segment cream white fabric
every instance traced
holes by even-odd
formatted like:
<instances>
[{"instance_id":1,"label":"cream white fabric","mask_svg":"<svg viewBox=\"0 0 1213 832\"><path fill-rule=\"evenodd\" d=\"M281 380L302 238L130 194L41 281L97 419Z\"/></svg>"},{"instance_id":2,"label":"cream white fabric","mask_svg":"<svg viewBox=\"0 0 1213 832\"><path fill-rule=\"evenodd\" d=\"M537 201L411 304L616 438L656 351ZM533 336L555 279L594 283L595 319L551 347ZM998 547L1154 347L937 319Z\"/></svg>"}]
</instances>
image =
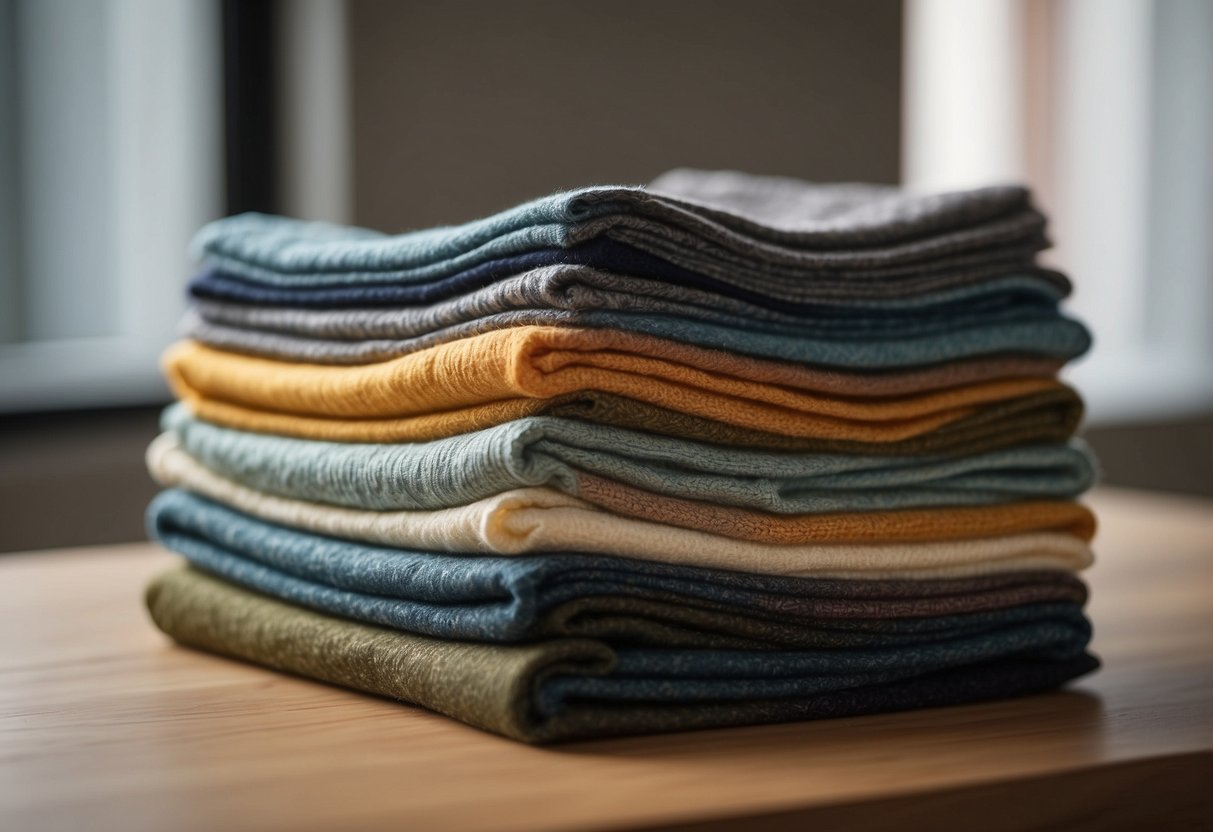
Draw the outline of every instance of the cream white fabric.
<instances>
[{"instance_id":1,"label":"cream white fabric","mask_svg":"<svg viewBox=\"0 0 1213 832\"><path fill-rule=\"evenodd\" d=\"M180 448L172 432L159 436L147 450L148 467L155 479L165 487L180 487L267 521L325 535L411 549L501 555L564 551L612 555L667 563L778 575L865 579L954 577L1021 570L1082 570L1094 561L1089 545L1070 535L1058 533L1030 533L970 540L905 544L783 545L745 541L611 514L566 494L543 488L515 489L456 508L428 511L364 511L283 498L254 490L212 472Z\"/></svg>"}]
</instances>

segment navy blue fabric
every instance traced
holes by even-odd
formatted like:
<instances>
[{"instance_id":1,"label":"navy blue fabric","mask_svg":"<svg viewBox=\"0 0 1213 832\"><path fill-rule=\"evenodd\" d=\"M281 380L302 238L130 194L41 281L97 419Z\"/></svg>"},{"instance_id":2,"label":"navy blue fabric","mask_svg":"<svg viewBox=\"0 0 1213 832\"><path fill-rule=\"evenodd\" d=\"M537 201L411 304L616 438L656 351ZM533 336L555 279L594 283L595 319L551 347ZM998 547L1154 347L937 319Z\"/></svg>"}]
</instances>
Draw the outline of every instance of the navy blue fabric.
<instances>
[{"instance_id":1,"label":"navy blue fabric","mask_svg":"<svg viewBox=\"0 0 1213 832\"><path fill-rule=\"evenodd\" d=\"M430 303L485 286L496 280L549 265L583 265L630 276L648 278L696 287L785 312L819 313L839 306L789 302L692 272L625 244L606 238L600 238L572 248L547 248L490 261L441 279L419 284L388 283L328 288L300 287L284 288L258 283L211 269L204 270L190 283L189 292L198 297L254 304L319 308L345 308L410 305ZM1069 280L1057 272L1039 268L1020 258L1011 258L1001 265L995 263L983 273L987 278L1010 274L1035 274L1069 292ZM922 269L915 276L929 276L930 269Z\"/></svg>"},{"instance_id":2,"label":"navy blue fabric","mask_svg":"<svg viewBox=\"0 0 1213 832\"><path fill-rule=\"evenodd\" d=\"M781 687L794 692L759 700L745 693L705 713L680 713L690 701L713 700L717 682L706 680L679 686L675 700L663 691L660 682L610 677L556 676L548 678L535 693L538 713L553 719L572 706L635 704L652 702L631 725L625 709L613 710L620 722L584 733L591 736L655 730L643 721L657 722L663 712L681 729L856 716L921 708L951 706L1049 691L1101 667L1098 658L1082 650L1065 658L1018 655L941 669L901 678L892 673L834 677L803 678ZM653 711L664 706L668 711Z\"/></svg>"}]
</instances>

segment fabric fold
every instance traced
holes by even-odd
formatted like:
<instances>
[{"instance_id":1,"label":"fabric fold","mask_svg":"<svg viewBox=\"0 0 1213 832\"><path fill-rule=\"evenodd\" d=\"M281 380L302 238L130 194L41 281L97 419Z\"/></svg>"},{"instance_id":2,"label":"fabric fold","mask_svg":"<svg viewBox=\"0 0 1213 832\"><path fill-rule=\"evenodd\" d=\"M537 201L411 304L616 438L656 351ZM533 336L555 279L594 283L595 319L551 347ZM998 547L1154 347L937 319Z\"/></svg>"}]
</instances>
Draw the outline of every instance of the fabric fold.
<instances>
[{"instance_id":1,"label":"fabric fold","mask_svg":"<svg viewBox=\"0 0 1213 832\"><path fill-rule=\"evenodd\" d=\"M1084 403L1057 374L1091 345L1090 332L1061 310L1071 282L1035 261L1050 240L1027 189L1009 185L930 195L882 185L808 183L785 178L678 169L645 186L598 186L552 194L467 223L393 234L258 214L227 217L201 229L183 339L164 354L163 369L176 399L146 455L149 472L164 489L147 508L147 533L186 563L150 583L145 600L154 624L178 643L432 709L478 727L532 743L876 713L1047 692L1095 669L1082 571L1091 565L1095 517L1076 500L1098 476L1092 453L1076 435Z\"/></svg>"},{"instance_id":2,"label":"fabric fold","mask_svg":"<svg viewBox=\"0 0 1213 832\"><path fill-rule=\"evenodd\" d=\"M985 406L1064 387L1058 381L1037 378L1003 379L912 395L882 396L876 376L866 397L837 394L837 375L800 366L742 357L609 330L520 327L462 339L378 364L338 367L271 360L221 351L187 341L170 350L163 363L173 391L206 419L273 432L324 436L324 425L344 439L351 423L358 433L416 439L457 433L534 414L548 400L590 389L740 427L795 436L887 442L921 435L979 412Z\"/></svg>"},{"instance_id":3,"label":"fabric fold","mask_svg":"<svg viewBox=\"0 0 1213 832\"><path fill-rule=\"evenodd\" d=\"M625 273L613 273L581 264L563 263L529 269L449 297L418 303L399 302L387 308L353 289L343 297L300 288L261 289L262 295L226 297L206 290L212 281L225 279L211 271L200 274L190 283L200 317L219 323L301 334L354 337L408 337L474 319L510 311L551 309L571 312L596 310L677 315L726 324L761 322L825 331L905 325L925 321L947 326L950 316L996 311L1021 305L1054 309L1066 294L1056 282L1034 270L945 290L898 298L855 298L844 301L828 299L809 305L759 303L708 289Z\"/></svg>"},{"instance_id":4,"label":"fabric fold","mask_svg":"<svg viewBox=\"0 0 1213 832\"><path fill-rule=\"evenodd\" d=\"M253 278L209 265L190 284L193 297L261 304L317 307L388 306L433 303L492 285L530 271L552 267L582 267L706 291L778 311L812 313L824 305L841 306L850 304L913 305L919 296L963 290L987 282L998 282L1010 274L1026 274L1050 284L1065 296L1072 290L1068 278L1057 272L1039 267L1017 247L952 258L946 263L866 270L860 275L818 273L810 280L765 282L737 281L730 274L721 279L687 270L626 244L604 237L567 248L546 248L495 258L432 280L412 284L372 278L353 284L260 283Z\"/></svg>"},{"instance_id":5,"label":"fabric fold","mask_svg":"<svg viewBox=\"0 0 1213 832\"><path fill-rule=\"evenodd\" d=\"M979 284L897 304L858 301L854 306L826 305L811 314L776 311L746 302L660 282L614 275L582 267L560 266L534 270L428 306L391 309L318 309L254 306L207 300L197 301L186 331L194 339L225 349L323 363L350 364L384 360L473 335L516 326L566 326L621 330L759 357L820 364L880 367L891 361L929 363L956 353L1018 353L1070 357L1086 349L1090 339L1082 327L1061 317L1057 311L1058 291L1051 283L1024 275L1009 276L990 285Z\"/></svg>"},{"instance_id":6,"label":"fabric fold","mask_svg":"<svg viewBox=\"0 0 1213 832\"><path fill-rule=\"evenodd\" d=\"M372 511L277 497L214 474L179 448L167 433L149 447L149 469L161 486L181 488L261 520L322 535L395 547L457 553L516 555L551 552L582 552L693 566L778 575L813 575L832 568L867 567L872 578L880 575L878 563L911 563L925 547L911 544L987 538L1021 534L1066 535L1085 543L1094 535L1094 519L1088 509L1071 502L1026 502L988 508L839 514L791 518L801 526L762 522L768 516L754 515L755 540L697 531L669 523L634 520L549 489L517 489L458 507L428 511ZM1017 562L1023 568L1069 567L1077 570L1089 565L1092 556L1087 548L1071 544L1070 560L1050 560L1043 550Z\"/></svg>"},{"instance_id":7,"label":"fabric fold","mask_svg":"<svg viewBox=\"0 0 1213 832\"><path fill-rule=\"evenodd\" d=\"M764 281L782 270L802 279L820 271L845 270L850 277L864 270L945 262L1002 248L1028 259L1043 246L1044 218L1029 205L1026 191L1015 187L989 188L943 195L916 195L892 187L806 184L783 179L735 174L686 172L658 186L696 191L695 198L631 187L593 187L542 198L463 225L422 230L389 237L372 231L251 214L220 220L203 229L194 242L195 254L227 272L264 283L292 285L336 285L391 281L416 283L443 278L495 259L542 249L565 249L603 237L613 238L685 269L724 279ZM719 181L723 177L733 182L728 189L712 187L712 202L700 201L704 189L691 181ZM767 203L770 193L779 195L777 203Z\"/></svg>"},{"instance_id":8,"label":"fabric fold","mask_svg":"<svg viewBox=\"0 0 1213 832\"><path fill-rule=\"evenodd\" d=\"M989 608L991 592L976 599L977 589L1022 584L1023 592L1003 594L1004 616L1032 614L1021 607L1031 601L1081 603L1081 585L1073 578L1083 547L1070 536L1018 535L959 545L911 546L876 551L806 575L787 576L709 569L573 552L512 558L474 557L369 546L269 524L184 492L169 490L157 497L148 510L148 528L155 538L202 569L261 592L335 614L437 636L508 642L541 636L549 631L541 621L548 611L570 602L597 604L598 618L634 611L636 601L666 610L656 618L667 622L696 608L728 612L710 628L690 628L681 638L712 647L711 635L752 638L753 645L781 643L776 632L739 632L745 621L778 621L823 629L830 599L849 599L853 617L870 618L872 628L891 637L906 629L888 621L902 617L939 616ZM637 621L628 639L654 643L646 621ZM971 620L951 620L929 626L937 631L977 626ZM869 603L865 617L853 611L861 598L891 600L888 604ZM814 633L797 632L783 638L810 639ZM913 638L923 638L922 627L912 627Z\"/></svg>"},{"instance_id":9,"label":"fabric fold","mask_svg":"<svg viewBox=\"0 0 1213 832\"><path fill-rule=\"evenodd\" d=\"M386 445L325 442L255 434L211 425L176 407L165 414L165 427L174 431L183 447L213 471L272 494L367 509L434 509L462 505L518 487L548 486L593 502L609 488L660 495L787 514L995 504L1020 499L1062 499L1075 496L1090 486L1095 472L1088 452L1081 444L1028 446L963 457L899 457L797 454L715 447L605 426L550 419L515 420L483 431L422 443Z\"/></svg>"},{"instance_id":10,"label":"fabric fold","mask_svg":"<svg viewBox=\"0 0 1213 832\"><path fill-rule=\"evenodd\" d=\"M873 369L922 365L982 355L1026 354L1070 360L1088 349L1091 339L1083 326L1050 310L1012 309L999 316L990 315L949 332L946 339L924 327L910 335L863 336L860 330L831 338L796 333L784 327L749 324L728 326L669 316L605 312L567 313L522 311L495 315L402 339L378 338L351 340L296 335L217 324L192 316L186 326L186 334L195 340L222 349L275 358L320 364L351 365L388 361L436 346L513 327L546 326L590 327L608 331L636 333L747 356L844 368Z\"/></svg>"},{"instance_id":11,"label":"fabric fold","mask_svg":"<svg viewBox=\"0 0 1213 832\"><path fill-rule=\"evenodd\" d=\"M594 690L587 680L608 677L620 663L620 653L602 643L584 639L557 639L522 645L485 644L438 639L352 622L287 605L187 569L167 573L154 580L147 590L147 605L155 625L182 644L430 708L480 728L529 742L536 742L839 716L1003 698L1051 689L1095 669L1099 663L1082 649L1086 635L1064 627L1019 631L999 642L977 639L943 655L904 653L902 659L935 659L912 676L872 661L876 671L784 677L785 695L774 698L749 695L744 683L713 692L712 685L683 685L685 701L671 703L646 695L653 677L620 675L609 688ZM644 668L643 654L630 659Z\"/></svg>"}]
</instances>

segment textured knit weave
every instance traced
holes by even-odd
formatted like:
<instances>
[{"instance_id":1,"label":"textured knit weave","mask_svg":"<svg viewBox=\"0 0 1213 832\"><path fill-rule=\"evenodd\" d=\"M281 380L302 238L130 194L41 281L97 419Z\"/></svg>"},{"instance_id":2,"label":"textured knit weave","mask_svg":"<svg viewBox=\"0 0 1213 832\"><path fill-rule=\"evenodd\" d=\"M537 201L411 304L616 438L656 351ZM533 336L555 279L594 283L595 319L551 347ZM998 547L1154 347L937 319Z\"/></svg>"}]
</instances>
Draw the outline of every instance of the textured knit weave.
<instances>
[{"instance_id":1,"label":"textured knit weave","mask_svg":"<svg viewBox=\"0 0 1213 832\"><path fill-rule=\"evenodd\" d=\"M925 362L964 354L1015 352L1071 357L1086 349L1090 339L1081 326L1057 315L1057 288L1039 279L1009 277L994 286L970 286L899 308L829 306L813 315L792 315L678 286L569 267L549 267L509 278L465 295L428 306L389 310L289 309L201 301L187 333L211 345L266 355L297 358L324 363L357 363L393 357L472 335L513 326L558 325L622 329L762 357L834 365L880 367L891 361L903 363L920 355Z\"/></svg>"},{"instance_id":2,"label":"textured knit weave","mask_svg":"<svg viewBox=\"0 0 1213 832\"><path fill-rule=\"evenodd\" d=\"M975 413L925 434L891 442L864 442L849 440L796 437L739 427L606 394L584 393L550 400L542 414L642 430L647 432L716 444L752 448L834 454L891 455L972 454L1014 445L1063 441L1071 437L1081 422L1084 404L1072 389L1066 387L983 406Z\"/></svg>"},{"instance_id":3,"label":"textured knit weave","mask_svg":"<svg viewBox=\"0 0 1213 832\"><path fill-rule=\"evenodd\" d=\"M908 571L904 580L826 580L711 570L573 553L515 558L458 556L366 546L268 524L179 491L165 491L149 507L149 528L159 540L200 568L263 593L329 613L427 635L495 642L511 642L549 636L586 636L623 644L640 643L653 646L772 648L776 647L906 645L995 630L1037 620L1079 621L1086 589L1066 572L1001 573L961 580L918 579ZM1022 538L1026 552L1048 545L1042 536Z\"/></svg>"},{"instance_id":4,"label":"textured knit weave","mask_svg":"<svg viewBox=\"0 0 1213 832\"><path fill-rule=\"evenodd\" d=\"M476 322L475 332L533 323L527 316L542 316L551 311L548 322L582 324L590 319L581 314L609 309L633 317L655 314L716 323L741 329L757 324L782 326L789 337L875 337L889 333L947 334L965 322L988 323L1053 309L1058 291L1050 283L1026 278L1008 278L998 292L923 308L916 305L900 312L854 310L842 306L824 307L812 318L783 313L705 293L697 293L675 286L586 270L552 268L533 271L467 295L426 306L385 309L369 308L331 308L317 309L251 305L205 300L195 302L186 328L199 340L233 329L333 340L405 339L436 334L461 324ZM902 371L878 381L882 390L898 385L898 392L919 392L996 378L1055 375L1063 361L1023 355L982 357ZM873 384L865 375L837 375L834 391L870 394Z\"/></svg>"},{"instance_id":5,"label":"textured knit weave","mask_svg":"<svg viewBox=\"0 0 1213 832\"><path fill-rule=\"evenodd\" d=\"M878 638L938 639L959 631L985 630L1042 618L1073 617L1086 598L1086 589L1070 572L1041 570L1000 573L957 579L908 580L904 579L845 580L776 576L643 563L625 559L574 554L522 558L466 557L364 546L263 523L182 492L166 491L151 506L148 525L155 534L203 568L274 595L296 598L300 603L417 632L494 641L518 641L546 635L590 635L602 639L667 644L668 638L747 637L764 647L844 636L816 631L841 630ZM651 628L681 622L687 632ZM565 614L571 604L578 615Z\"/></svg>"},{"instance_id":6,"label":"textured knit weave","mask_svg":"<svg viewBox=\"0 0 1213 832\"><path fill-rule=\"evenodd\" d=\"M461 226L434 228L388 238L371 231L252 215L227 218L204 228L195 241L196 252L224 271L266 283L290 285L334 285L392 281L416 283L439 279L501 257L543 249L562 249L607 235L693 272L757 289L785 288L791 278L803 285L823 272L842 270L854 282L866 271L968 265L993 252L1027 258L1044 246L1042 217L1030 207L1026 191L1018 188L990 188L955 194L918 195L883 186L813 185L768 177L683 171L656 182L660 195L637 188L598 187L546 197ZM690 194L690 200L669 194Z\"/></svg>"},{"instance_id":7,"label":"textured knit weave","mask_svg":"<svg viewBox=\"0 0 1213 832\"><path fill-rule=\"evenodd\" d=\"M179 486L268 521L336 536L415 548L507 554L565 550L612 553L645 559L696 558L720 559L719 564L782 562L782 553L798 554L798 546L745 546L733 538L692 533L672 525L687 510L682 507L656 522L642 522L604 511L584 501L547 488L527 488L507 491L463 506L435 510L381 511L346 508L282 497L256 490L208 469L180 447L175 433L160 435L148 448L147 465L154 478L165 487ZM979 507L779 516L751 511L754 526L770 530L757 538L781 540L773 534L798 530L792 523L800 522L802 537L780 543L852 543L938 541L1030 532L1060 532L1088 542L1094 535L1094 517L1085 507L1069 501L1023 501Z\"/></svg>"},{"instance_id":8,"label":"textured knit weave","mask_svg":"<svg viewBox=\"0 0 1213 832\"><path fill-rule=\"evenodd\" d=\"M610 310L635 313L676 315L736 326L754 322L794 325L812 332L864 329L900 332L902 327L918 327L932 323L947 326L949 318L1026 307L1053 308L1066 294L1056 282L1036 272L1026 272L946 290L900 298L856 298L848 302L830 301L801 306L784 303L762 304L708 290L657 279L608 272L582 265L560 264L527 270L453 296L420 304L400 302L391 308L363 307L356 289L343 300L328 294L325 304L313 304L314 291L303 288L270 288L272 301L250 298L244 303L208 299L207 283L216 279L212 272L200 275L190 284L203 317L214 322L317 335L371 337L407 337L502 312L547 309L569 311Z\"/></svg>"},{"instance_id":9,"label":"textured knit weave","mask_svg":"<svg viewBox=\"0 0 1213 832\"><path fill-rule=\"evenodd\" d=\"M396 445L325 442L264 435L219 427L196 419L177 406L165 412L165 426L176 432L183 447L212 470L267 493L365 509L434 509L462 505L515 488L546 485L595 503L603 480L651 493L785 514L991 504L1025 498L1068 499L1085 491L1094 481L1094 468L1082 444L1026 446L965 457L834 456L747 450L700 444L605 426L544 418L521 419L482 431L429 442Z\"/></svg>"},{"instance_id":10,"label":"textured knit weave","mask_svg":"<svg viewBox=\"0 0 1213 832\"><path fill-rule=\"evenodd\" d=\"M548 489L513 490L460 507L416 512L378 512L331 506L270 495L214 474L176 446L171 434L164 434L148 448L148 467L159 484L183 488L262 520L324 535L406 548L459 553L522 554L549 552L581 552L771 575L804 575L857 563L915 563L937 557L918 541L937 541L1055 531L1087 542L1094 531L1094 520L1086 508L1065 502L1028 502L988 508L821 515L817 525L804 524L813 542L791 543L753 542L631 519L599 510L587 503ZM1089 561L1089 552L1073 563L1077 570Z\"/></svg>"},{"instance_id":11,"label":"textured knit weave","mask_svg":"<svg viewBox=\"0 0 1213 832\"><path fill-rule=\"evenodd\" d=\"M194 297L260 304L325 308L367 306L394 306L431 303L473 291L523 273L552 266L589 268L707 292L784 312L820 313L821 305L845 306L860 303L888 306L911 305L942 292L962 291L985 282L999 283L1009 275L1025 275L1053 285L1063 296L1071 291L1070 281L1058 272L1038 268L1019 248L985 252L965 258L954 257L947 263L867 270L851 279L842 275L818 274L810 281L782 281L757 291L732 280L720 280L682 268L620 242L602 238L568 248L541 249L490 260L439 279L418 283L375 282L328 286L287 281L280 285L262 283L207 267L189 286Z\"/></svg>"},{"instance_id":12,"label":"textured knit weave","mask_svg":"<svg viewBox=\"0 0 1213 832\"><path fill-rule=\"evenodd\" d=\"M859 400L825 392L833 375L795 365L762 361L609 330L521 327L463 339L378 364L350 367L297 364L224 352L189 341L178 345L166 355L165 368L174 391L205 419L254 430L341 439L418 439L455 434L531 415L553 398L589 390L606 392L736 426L790 435L865 441L893 441L926 433L978 412L982 406L1061 388L1060 382L1034 378L993 381L911 396Z\"/></svg>"},{"instance_id":13,"label":"textured knit weave","mask_svg":"<svg viewBox=\"0 0 1213 832\"><path fill-rule=\"evenodd\" d=\"M1087 634L1080 628L1058 624L1032 625L990 636L908 650L864 651L848 661L832 654L802 653L774 684L749 685L742 666L731 676L709 683L677 678L696 667L679 667L677 650L613 650L600 641L562 639L515 646L443 640L354 623L274 601L187 569L159 576L148 588L147 601L152 618L163 631L185 644L428 707L476 726L530 742L851 715L1013 696L1050 689L1096 668L1099 662L1081 650ZM683 651L685 655L738 656L716 651ZM768 691L781 686L776 699ZM659 697L663 690L678 698Z\"/></svg>"},{"instance_id":14,"label":"textured knit weave","mask_svg":"<svg viewBox=\"0 0 1213 832\"><path fill-rule=\"evenodd\" d=\"M1087 350L1091 339L1083 326L1050 310L1013 310L942 333L925 330L909 336L868 336L861 331L830 338L817 337L782 326L754 325L737 328L671 316L605 312L572 313L550 310L502 313L406 339L347 340L293 335L216 324L191 316L185 332L192 338L219 348L265 356L323 364L348 365L384 361L461 339L509 328L528 326L582 326L642 334L744 355L850 369L879 369L927 364L975 356L1011 353L1073 359Z\"/></svg>"}]
</instances>

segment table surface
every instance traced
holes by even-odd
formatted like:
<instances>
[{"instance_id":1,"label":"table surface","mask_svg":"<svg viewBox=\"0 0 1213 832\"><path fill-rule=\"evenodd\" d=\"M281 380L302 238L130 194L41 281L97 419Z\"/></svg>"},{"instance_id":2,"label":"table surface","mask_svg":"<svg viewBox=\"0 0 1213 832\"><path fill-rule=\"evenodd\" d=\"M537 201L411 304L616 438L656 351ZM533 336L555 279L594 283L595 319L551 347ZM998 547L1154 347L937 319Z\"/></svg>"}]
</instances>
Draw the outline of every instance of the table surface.
<instances>
[{"instance_id":1,"label":"table surface","mask_svg":"<svg viewBox=\"0 0 1213 832\"><path fill-rule=\"evenodd\" d=\"M1090 499L1101 520L1090 608L1104 669L1066 691L1011 701L859 718L620 739L533 749L422 710L176 647L154 629L142 611L141 589L147 578L175 560L149 544L0 556L0 828L245 829L463 828L550 829L715 828L746 818L749 828L841 828L861 821L866 829L963 825L978 817L984 830L1062 824L1069 831L1164 819L1187 828L1208 822L1213 760L1213 502L1105 489Z\"/></svg>"}]
</instances>

